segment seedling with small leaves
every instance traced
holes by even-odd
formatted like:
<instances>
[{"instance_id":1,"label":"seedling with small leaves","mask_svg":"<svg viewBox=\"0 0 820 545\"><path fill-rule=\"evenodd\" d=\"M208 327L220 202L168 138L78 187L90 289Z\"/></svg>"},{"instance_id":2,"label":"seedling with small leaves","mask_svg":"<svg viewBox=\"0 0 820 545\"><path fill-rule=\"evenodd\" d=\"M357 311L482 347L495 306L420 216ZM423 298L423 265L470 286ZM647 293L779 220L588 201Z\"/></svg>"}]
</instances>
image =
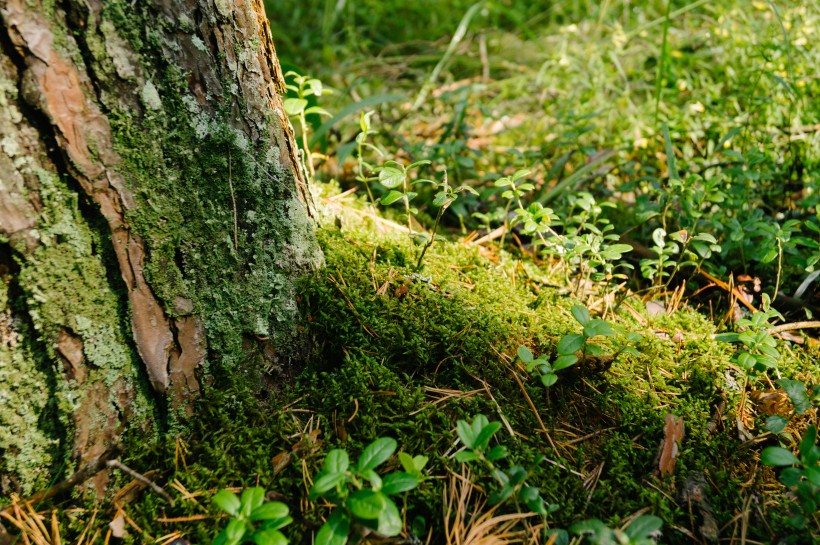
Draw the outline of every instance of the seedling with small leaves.
<instances>
[{"instance_id":1,"label":"seedling with small leaves","mask_svg":"<svg viewBox=\"0 0 820 545\"><path fill-rule=\"evenodd\" d=\"M574 305L571 310L572 315L582 327L582 332L565 335L559 341L556 349L558 356L552 364L553 371L564 369L580 361L584 363L591 359L604 358L609 364L622 353L628 353L634 355L640 355L631 345L638 341L642 337L636 333L628 333L625 340L618 348L614 354L607 354L604 349L590 341L597 337L616 337L616 328L609 322L602 319L592 319L587 308L580 305Z\"/></svg>"},{"instance_id":2,"label":"seedling with small leaves","mask_svg":"<svg viewBox=\"0 0 820 545\"><path fill-rule=\"evenodd\" d=\"M260 486L243 490L241 497L228 490L222 490L215 494L212 500L221 510L232 516L225 529L213 540L213 545L237 545L251 541L257 545L286 545L288 540L280 529L292 522L288 506L280 502L264 502L265 492Z\"/></svg>"},{"instance_id":3,"label":"seedling with small leaves","mask_svg":"<svg viewBox=\"0 0 820 545\"><path fill-rule=\"evenodd\" d=\"M558 377L553 366L549 363L547 355L543 354L536 359L531 350L524 346L519 346L517 353L519 358L526 368L527 372L537 374L540 378L543 385L548 388L557 382Z\"/></svg>"},{"instance_id":4,"label":"seedling with small leaves","mask_svg":"<svg viewBox=\"0 0 820 545\"><path fill-rule=\"evenodd\" d=\"M530 175L530 171L526 169L517 170L512 176L502 177L495 181L494 186L501 188L506 188L501 195L507 202L504 212L505 223L511 206L516 205L515 216L508 226L508 230L518 223L523 223L523 233L537 236L543 245L550 246L544 234L548 234L559 240L564 240L550 227L559 221L552 209L544 207L541 203L535 202L525 207L521 197L534 189L534 184L525 180ZM500 244L503 246L503 236Z\"/></svg>"},{"instance_id":5,"label":"seedling with small leaves","mask_svg":"<svg viewBox=\"0 0 820 545\"><path fill-rule=\"evenodd\" d=\"M373 171L378 173L378 180L388 191L380 200L381 205L388 206L400 200L404 203L407 216L408 228L412 235L412 225L411 220L412 216L418 213L418 209L410 206L410 202L417 196L416 192L410 191L411 186L420 183L436 183L428 179L418 179L412 182L409 179L410 171L424 165L430 164L429 160L418 161L406 166L400 162L389 160Z\"/></svg>"},{"instance_id":6,"label":"seedling with small leaves","mask_svg":"<svg viewBox=\"0 0 820 545\"><path fill-rule=\"evenodd\" d=\"M434 181L430 181L438 191L435 196L432 205L439 208L432 229L432 235L422 233L416 240L420 243L424 244L417 263L416 268L420 270L422 266L423 258L426 252L436 239L437 235L436 233L443 214L450 205L457 200L460 193L467 192L476 195L478 194L475 190L465 184L455 189L449 185L447 172L445 169L443 180L440 184Z\"/></svg>"},{"instance_id":7,"label":"seedling with small leaves","mask_svg":"<svg viewBox=\"0 0 820 545\"><path fill-rule=\"evenodd\" d=\"M770 331L771 325L769 321L773 318L783 318L777 310L770 308L770 301L768 295L764 294L762 298L763 302L762 306L763 310L755 313L751 317L738 320L735 325L742 330L738 333L733 332L716 335L717 340L728 342L741 342L744 348L736 354L733 361L748 372L756 371L763 372L777 367L780 356L777 346L777 342Z\"/></svg>"},{"instance_id":8,"label":"seedling with small leaves","mask_svg":"<svg viewBox=\"0 0 820 545\"><path fill-rule=\"evenodd\" d=\"M289 90L297 94L297 97L288 98L283 101L283 106L287 115L297 118L299 122L306 165L311 178L315 176L312 155L310 151L306 116L311 114L324 115L330 117L330 113L318 106L309 106L309 96L321 97L326 94L331 94L332 90L325 88L320 80L299 74L293 71L285 73L285 78L292 77L294 82L285 86Z\"/></svg>"},{"instance_id":9,"label":"seedling with small leaves","mask_svg":"<svg viewBox=\"0 0 820 545\"><path fill-rule=\"evenodd\" d=\"M699 233L692 236L687 230L681 230L671 233L662 228L656 228L651 235L654 245L651 249L656 254L657 258L649 258L641 260L640 267L644 277L652 281L656 287L667 286L680 269L686 266L701 266L704 260L721 251L721 247L713 235L706 233Z\"/></svg>"},{"instance_id":10,"label":"seedling with small leaves","mask_svg":"<svg viewBox=\"0 0 820 545\"><path fill-rule=\"evenodd\" d=\"M780 482L791 489L797 499L801 512L794 514L789 521L797 528L803 528L809 519L817 516L820 509L820 449L817 445L817 430L815 425L810 425L798 442L798 456L791 451L780 446L766 447L761 454L761 460L764 465L784 467L779 476ZM796 415L802 415L812 407L820 405L820 384L808 389L804 382L798 380L780 379L776 383L784 389L792 402ZM781 416L775 415L768 418L766 422L767 429L784 440L791 440L791 436L783 431L789 422Z\"/></svg>"},{"instance_id":11,"label":"seedling with small leaves","mask_svg":"<svg viewBox=\"0 0 820 545\"><path fill-rule=\"evenodd\" d=\"M365 160L365 150L369 149L377 153L380 157L384 157L384 153L375 145L368 142L368 137L377 134L377 131L373 130L371 124L371 118L374 113L373 111L361 112L359 125L360 131L357 135L355 140L356 144L356 157L357 161L356 180L364 185L370 199L371 203L375 205L375 201L369 184L378 178L370 175L373 171L375 167Z\"/></svg>"},{"instance_id":12,"label":"seedling with small leaves","mask_svg":"<svg viewBox=\"0 0 820 545\"><path fill-rule=\"evenodd\" d=\"M422 481L421 474L428 459L423 456L400 455L399 459L405 471L396 471L381 477L375 470L389 459L398 447L393 438L379 438L364 449L355 465L351 465L347 452L341 449L334 449L328 453L321 471L317 474L309 493L309 499L314 502L321 497L336 506L315 537L314 544L319 545L345 545L354 523L368 528L386 537L396 536L402 531L403 523L399 510L391 497L413 489Z\"/></svg>"},{"instance_id":13,"label":"seedling with small leaves","mask_svg":"<svg viewBox=\"0 0 820 545\"><path fill-rule=\"evenodd\" d=\"M525 468L519 465L512 465L508 470L504 471L497 466L497 462L507 457L507 448L502 445L489 446L491 440L501 427L500 422L490 422L485 415L477 415L471 424L464 420L458 420L456 429L458 436L465 448L455 455L456 461L467 463L478 463L489 471L499 488L489 495L488 500L492 506L509 499L513 500L516 504L523 503L527 509L545 517L550 512L554 510L555 506L549 506L543 499L538 488L531 486L526 483L528 472Z\"/></svg>"},{"instance_id":14,"label":"seedling with small leaves","mask_svg":"<svg viewBox=\"0 0 820 545\"><path fill-rule=\"evenodd\" d=\"M586 281L605 282L605 287L614 279L627 279L626 275L614 273L616 267L632 269L632 264L621 262L624 254L632 251L632 245L617 243L620 236L614 233L614 226L601 215L604 207L615 207L613 203L598 203L589 192L580 192L567 198L571 205L570 215L565 223L563 246L555 248L555 252L569 265L567 271L578 270L575 292L580 293Z\"/></svg>"}]
</instances>

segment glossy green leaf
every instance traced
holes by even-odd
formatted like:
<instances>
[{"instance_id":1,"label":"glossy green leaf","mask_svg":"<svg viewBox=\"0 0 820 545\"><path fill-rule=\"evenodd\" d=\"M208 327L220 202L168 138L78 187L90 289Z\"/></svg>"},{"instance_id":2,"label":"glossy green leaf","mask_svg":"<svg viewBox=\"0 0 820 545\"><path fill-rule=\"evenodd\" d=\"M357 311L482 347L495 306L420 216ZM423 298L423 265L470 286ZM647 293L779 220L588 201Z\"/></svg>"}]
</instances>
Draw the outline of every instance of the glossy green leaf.
<instances>
[{"instance_id":1,"label":"glossy green leaf","mask_svg":"<svg viewBox=\"0 0 820 545\"><path fill-rule=\"evenodd\" d=\"M556 383L559 377L554 373L547 373L542 375L541 376L541 380L542 384L546 387L550 387Z\"/></svg>"},{"instance_id":2,"label":"glossy green leaf","mask_svg":"<svg viewBox=\"0 0 820 545\"><path fill-rule=\"evenodd\" d=\"M562 337L559 341L557 347L557 352L562 355L571 355L583 348L586 338L580 334L569 334Z\"/></svg>"},{"instance_id":3,"label":"glossy green leaf","mask_svg":"<svg viewBox=\"0 0 820 545\"><path fill-rule=\"evenodd\" d=\"M385 506L386 496L378 492L364 489L353 492L348 498L346 504L350 511L355 517L363 519L377 519L380 515Z\"/></svg>"},{"instance_id":4,"label":"glossy green leaf","mask_svg":"<svg viewBox=\"0 0 820 545\"><path fill-rule=\"evenodd\" d=\"M379 182L385 187L389 189L393 189L401 185L405 180L405 174L403 171L393 167L384 167L379 173Z\"/></svg>"},{"instance_id":5,"label":"glossy green leaf","mask_svg":"<svg viewBox=\"0 0 820 545\"><path fill-rule=\"evenodd\" d=\"M736 342L739 337L738 333L728 332L730 333L723 333L715 335L714 339L720 342Z\"/></svg>"},{"instance_id":6,"label":"glossy green leaf","mask_svg":"<svg viewBox=\"0 0 820 545\"><path fill-rule=\"evenodd\" d=\"M317 106L313 106L306 109L304 114L309 115L313 114L323 116L332 117L332 114L325 109Z\"/></svg>"},{"instance_id":7,"label":"glossy green leaf","mask_svg":"<svg viewBox=\"0 0 820 545\"><path fill-rule=\"evenodd\" d=\"M788 467L783 469L780 473L779 478L780 482L786 486L792 487L797 485L802 479L804 473L802 469L797 468L793 467Z\"/></svg>"},{"instance_id":8,"label":"glossy green leaf","mask_svg":"<svg viewBox=\"0 0 820 545\"><path fill-rule=\"evenodd\" d=\"M597 336L610 337L616 335L610 323L604 320L598 319L590 321L584 325L584 335L590 338Z\"/></svg>"},{"instance_id":9,"label":"glossy green leaf","mask_svg":"<svg viewBox=\"0 0 820 545\"><path fill-rule=\"evenodd\" d=\"M211 500L221 509L227 513L234 516L239 513L240 505L240 499L233 492L226 490L220 490Z\"/></svg>"},{"instance_id":10,"label":"glossy green leaf","mask_svg":"<svg viewBox=\"0 0 820 545\"><path fill-rule=\"evenodd\" d=\"M304 99L298 98L289 98L284 100L283 105L286 113L291 116L299 115L304 110L308 103L308 101Z\"/></svg>"},{"instance_id":11,"label":"glossy green leaf","mask_svg":"<svg viewBox=\"0 0 820 545\"><path fill-rule=\"evenodd\" d=\"M805 383L798 380L781 379L776 381L778 385L784 389L789 397L794 407L797 414L802 414L811 407L811 402L807 394Z\"/></svg>"},{"instance_id":12,"label":"glossy green leaf","mask_svg":"<svg viewBox=\"0 0 820 545\"><path fill-rule=\"evenodd\" d=\"M530 349L525 346L519 346L517 352L518 357L522 362L527 363L531 362L534 356Z\"/></svg>"},{"instance_id":13,"label":"glossy green leaf","mask_svg":"<svg viewBox=\"0 0 820 545\"><path fill-rule=\"evenodd\" d=\"M455 456L455 460L459 462L464 463L472 461L478 459L478 455L475 451L471 450L465 450L458 452Z\"/></svg>"},{"instance_id":14,"label":"glossy green leaf","mask_svg":"<svg viewBox=\"0 0 820 545\"><path fill-rule=\"evenodd\" d=\"M588 310L586 307L579 305L574 305L571 309L571 313L578 323L582 325L586 325L590 320L590 315Z\"/></svg>"},{"instance_id":15,"label":"glossy green leaf","mask_svg":"<svg viewBox=\"0 0 820 545\"><path fill-rule=\"evenodd\" d=\"M788 423L787 419L783 417L778 415L768 417L765 424L767 430L772 433L776 435L781 433L785 428Z\"/></svg>"},{"instance_id":16,"label":"glossy green leaf","mask_svg":"<svg viewBox=\"0 0 820 545\"><path fill-rule=\"evenodd\" d=\"M387 496L397 494L411 490L417 487L419 483L418 478L408 473L398 471L389 474L384 477L382 483L381 492Z\"/></svg>"},{"instance_id":17,"label":"glossy green leaf","mask_svg":"<svg viewBox=\"0 0 820 545\"><path fill-rule=\"evenodd\" d=\"M288 545L288 540L280 531L273 529L267 529L255 532L252 536L252 541L257 545Z\"/></svg>"},{"instance_id":18,"label":"glossy green leaf","mask_svg":"<svg viewBox=\"0 0 820 545\"><path fill-rule=\"evenodd\" d=\"M387 206L394 203L403 198L404 194L400 192L395 190L391 190L380 199L380 204Z\"/></svg>"},{"instance_id":19,"label":"glossy green leaf","mask_svg":"<svg viewBox=\"0 0 820 545\"><path fill-rule=\"evenodd\" d=\"M475 442L475 435L471 426L466 421L462 420L457 421L456 431L458 436L461 441L466 447L471 449L474 448Z\"/></svg>"},{"instance_id":20,"label":"glossy green leaf","mask_svg":"<svg viewBox=\"0 0 820 545\"><path fill-rule=\"evenodd\" d=\"M229 545L233 545L241 543L245 535L246 529L245 523L241 520L237 519L231 519L228 523L225 529L225 534L227 539L226 543Z\"/></svg>"},{"instance_id":21,"label":"glossy green leaf","mask_svg":"<svg viewBox=\"0 0 820 545\"><path fill-rule=\"evenodd\" d=\"M507 455L507 448L502 445L495 445L487 452L486 457L489 461L496 461L505 458Z\"/></svg>"},{"instance_id":22,"label":"glossy green leaf","mask_svg":"<svg viewBox=\"0 0 820 545\"><path fill-rule=\"evenodd\" d=\"M388 537L392 537L400 534L403 528L401 516L397 507L391 499L385 497L385 504L378 518L378 522L376 530L381 534Z\"/></svg>"},{"instance_id":23,"label":"glossy green leaf","mask_svg":"<svg viewBox=\"0 0 820 545\"><path fill-rule=\"evenodd\" d=\"M764 465L777 466L787 466L800 463L799 459L790 451L780 447L766 447L761 454L761 460Z\"/></svg>"},{"instance_id":24,"label":"glossy green leaf","mask_svg":"<svg viewBox=\"0 0 820 545\"><path fill-rule=\"evenodd\" d=\"M663 521L659 517L651 515L642 515L631 522L624 530L627 535L634 541L645 539L654 533L659 532L663 525Z\"/></svg>"},{"instance_id":25,"label":"glossy green leaf","mask_svg":"<svg viewBox=\"0 0 820 545\"><path fill-rule=\"evenodd\" d=\"M265 492L262 487L254 487L243 490L240 501L240 510L246 517L250 515L253 510L262 505L264 498Z\"/></svg>"},{"instance_id":26,"label":"glossy green leaf","mask_svg":"<svg viewBox=\"0 0 820 545\"><path fill-rule=\"evenodd\" d=\"M350 519L342 508L336 508L316 535L314 541L314 545L344 545L347 543L350 526Z\"/></svg>"},{"instance_id":27,"label":"glossy green leaf","mask_svg":"<svg viewBox=\"0 0 820 545\"><path fill-rule=\"evenodd\" d=\"M333 449L328 454L323 465L323 472L328 473L342 473L348 470L349 464L349 457L346 451L342 449Z\"/></svg>"},{"instance_id":28,"label":"glossy green leaf","mask_svg":"<svg viewBox=\"0 0 820 545\"><path fill-rule=\"evenodd\" d=\"M573 354L567 355L560 356L554 361L552 365L553 371L558 371L564 369L573 365L578 361L578 357Z\"/></svg>"},{"instance_id":29,"label":"glossy green leaf","mask_svg":"<svg viewBox=\"0 0 820 545\"><path fill-rule=\"evenodd\" d=\"M384 437L376 440L369 445L365 449L359 458L357 466L357 470L360 472L370 469L374 469L389 459L395 451L397 447L397 443L395 439Z\"/></svg>"},{"instance_id":30,"label":"glossy green leaf","mask_svg":"<svg viewBox=\"0 0 820 545\"><path fill-rule=\"evenodd\" d=\"M249 518L253 521L274 519L278 519L286 517L289 515L289 509L287 505L281 502L267 502L253 509Z\"/></svg>"},{"instance_id":31,"label":"glossy green leaf","mask_svg":"<svg viewBox=\"0 0 820 545\"><path fill-rule=\"evenodd\" d=\"M319 474L310 490L309 495L310 501L315 501L319 497L336 488L336 487L347 479L347 475L344 473L331 473L327 474Z\"/></svg>"},{"instance_id":32,"label":"glossy green leaf","mask_svg":"<svg viewBox=\"0 0 820 545\"><path fill-rule=\"evenodd\" d=\"M502 424L499 422L490 422L484 426L476 437L474 443L474 448L483 450L487 448L489 441L496 432L501 428Z\"/></svg>"}]
</instances>

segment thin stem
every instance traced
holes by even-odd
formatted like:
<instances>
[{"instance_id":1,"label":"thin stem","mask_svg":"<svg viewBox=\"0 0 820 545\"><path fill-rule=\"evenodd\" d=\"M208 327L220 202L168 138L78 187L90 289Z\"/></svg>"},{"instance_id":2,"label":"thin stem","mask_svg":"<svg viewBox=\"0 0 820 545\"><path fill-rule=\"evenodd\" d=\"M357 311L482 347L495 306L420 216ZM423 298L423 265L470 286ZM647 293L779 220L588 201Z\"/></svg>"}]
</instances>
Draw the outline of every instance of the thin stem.
<instances>
[{"instance_id":1,"label":"thin stem","mask_svg":"<svg viewBox=\"0 0 820 545\"><path fill-rule=\"evenodd\" d=\"M315 173L312 160L312 155L310 151L309 145L307 125L304 110L302 110L299 117L302 135L303 147L307 165L311 180L315 179Z\"/></svg>"},{"instance_id":2,"label":"thin stem","mask_svg":"<svg viewBox=\"0 0 820 545\"><path fill-rule=\"evenodd\" d=\"M425 254L428 249L434 242L437 230L438 225L446 207L440 207L435 221L432 230L433 234L429 240L423 248L418 260L416 267L417 270L421 270L422 261Z\"/></svg>"}]
</instances>

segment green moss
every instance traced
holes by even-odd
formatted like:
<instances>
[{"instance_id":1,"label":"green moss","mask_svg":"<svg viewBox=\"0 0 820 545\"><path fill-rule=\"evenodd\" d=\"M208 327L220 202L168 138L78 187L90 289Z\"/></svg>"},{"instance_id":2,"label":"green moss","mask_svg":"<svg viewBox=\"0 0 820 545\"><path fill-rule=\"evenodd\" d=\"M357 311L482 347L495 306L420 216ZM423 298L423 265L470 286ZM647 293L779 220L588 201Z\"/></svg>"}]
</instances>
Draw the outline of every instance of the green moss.
<instances>
[{"instance_id":1,"label":"green moss","mask_svg":"<svg viewBox=\"0 0 820 545\"><path fill-rule=\"evenodd\" d=\"M565 527L582 518L598 517L615 526L640 509L648 508L666 521L665 543L689 543L689 538L671 527L693 528L688 509L676 500L683 481L692 474L704 474L711 486L709 497L719 526L728 523L742 507L742 492L755 456L726 430L707 431L714 402L725 388L732 406L734 393L724 384L732 347L712 340L713 326L688 308L642 328L628 314L616 320L645 334L637 347L641 356L619 358L605 375L562 373L558 383L547 392L536 379L519 372L526 392L548 430L548 441L506 362L520 343L550 353L558 336L578 328L568 311L571 302L528 280L534 271L503 255L495 263L482 256L478 249L452 243L435 243L422 279L411 270L417 250L404 234L381 232L341 210L343 229L329 228L318 232L327 267L299 283L310 333L318 341L310 367L296 379L295 389L279 397L260 399L254 390L215 371L214 379L231 385L225 392L209 391L197 408L200 418L185 438L187 467L177 464L171 475L191 490L260 484L288 503L297 521L288 535L307 541L327 511L315 506L299 511L306 493L305 473L315 476L328 449L344 448L355 458L368 443L380 436L394 437L405 452L430 456L429 474L438 477L460 469L451 456L459 448L454 430L456 421L481 413L507 422L496 438L510 449L510 461L529 468L529 479L558 510L549 517L551 526ZM686 430L674 476L662 479L653 475L667 411L684 418ZM440 536L443 479L433 478L412 492L407 498L407 521L421 515ZM135 467L168 467L177 445L167 443L148 453L131 451ZM130 513L141 526L154 528L153 518L168 511L158 498L147 495ZM192 540L207 542L217 530L191 522L180 527ZM685 342L679 346L658 332L684 330ZM186 504L172 511L175 517L198 513L196 506ZM591 475L601 466L594 488L577 474ZM273 469L285 453L292 458L280 473ZM771 538L766 529L750 529L761 542ZM783 521L783 505L773 507L772 521ZM313 446L293 449L313 431ZM486 487L490 476L480 470L473 475Z\"/></svg>"}]
</instances>

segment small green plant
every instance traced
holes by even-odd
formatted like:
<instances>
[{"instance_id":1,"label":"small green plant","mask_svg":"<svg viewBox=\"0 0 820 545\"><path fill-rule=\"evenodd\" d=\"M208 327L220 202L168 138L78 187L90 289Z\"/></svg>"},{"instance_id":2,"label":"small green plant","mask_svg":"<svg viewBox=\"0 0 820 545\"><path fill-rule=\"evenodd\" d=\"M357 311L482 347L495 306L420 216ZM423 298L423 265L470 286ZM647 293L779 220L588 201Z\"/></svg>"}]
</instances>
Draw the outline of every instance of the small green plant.
<instances>
[{"instance_id":1,"label":"small green plant","mask_svg":"<svg viewBox=\"0 0 820 545\"><path fill-rule=\"evenodd\" d=\"M341 449L334 449L328 453L321 471L317 474L309 493L309 499L314 502L321 497L336 506L315 537L315 545L345 545L354 523L359 524L387 537L397 536L402 530L403 524L402 517L397 506L391 497L416 488L422 479L422 471L428 460L423 456L414 457L401 453L398 459L406 471L397 471L381 476L374 471L389 459L398 447L393 438L379 438L365 448L355 466L351 466L347 452Z\"/></svg>"},{"instance_id":2,"label":"small green plant","mask_svg":"<svg viewBox=\"0 0 820 545\"><path fill-rule=\"evenodd\" d=\"M585 281L604 282L604 293L610 281L617 278L626 279L626 275L614 273L616 267L632 269L632 264L620 262L624 254L632 251L632 245L616 243L621 236L614 233L614 225L601 216L604 207L614 208L615 204L607 202L598 203L589 192L580 192L568 197L571 206L569 216L565 223L564 235L565 241L558 254L569 266L567 270L579 270L574 293L581 293Z\"/></svg>"},{"instance_id":3,"label":"small green plant","mask_svg":"<svg viewBox=\"0 0 820 545\"><path fill-rule=\"evenodd\" d=\"M444 213L449 206L458 199L460 193L467 192L476 195L478 194L475 190L465 184L455 189L449 185L447 172L445 169L443 180L440 184L432 180L434 187L438 191L435 196L432 203L438 210L432 229L432 235L423 233L417 238L417 242L423 243L423 247L416 265L416 269L421 270L423 259L426 252L432 245L436 239L437 235L437 230Z\"/></svg>"},{"instance_id":4,"label":"small green plant","mask_svg":"<svg viewBox=\"0 0 820 545\"><path fill-rule=\"evenodd\" d=\"M662 228L656 228L651 235L654 243L651 249L657 255L656 259L648 258L641 260L640 266L644 278L653 281L654 287L667 287L681 268L688 266L695 266L700 267L704 261L716 253L720 252L721 248L712 234L702 233L691 235L685 230L680 230L669 234Z\"/></svg>"},{"instance_id":5,"label":"small green plant","mask_svg":"<svg viewBox=\"0 0 820 545\"><path fill-rule=\"evenodd\" d=\"M330 116L331 114L319 106L309 106L309 97L320 97L326 94L331 94L332 90L325 88L320 80L299 74L293 71L285 73L285 77L292 77L294 83L284 86L289 90L297 94L297 97L284 99L283 106L287 115L297 118L300 125L304 158L311 180L315 175L313 161L309 145L307 115L313 114Z\"/></svg>"},{"instance_id":6,"label":"small green plant","mask_svg":"<svg viewBox=\"0 0 820 545\"><path fill-rule=\"evenodd\" d=\"M524 346L519 346L517 353L518 357L525 366L527 372L538 375L543 385L548 388L556 383L558 379L556 372L562 368L557 368L549 363L547 355L543 354L536 359L531 350Z\"/></svg>"},{"instance_id":7,"label":"small green plant","mask_svg":"<svg viewBox=\"0 0 820 545\"><path fill-rule=\"evenodd\" d=\"M764 449L761 454L761 462L765 465L785 468L780 471L779 481L793 491L801 511L792 516L790 521L795 528L804 528L809 518L816 517L820 506L820 460L820 448L817 444L817 429L815 425L811 425L806 430L799 442L798 455L793 454L791 450L778 446L771 446Z\"/></svg>"},{"instance_id":8,"label":"small green plant","mask_svg":"<svg viewBox=\"0 0 820 545\"><path fill-rule=\"evenodd\" d=\"M559 220L551 208L547 208L536 201L526 207L521 197L534 189L534 184L525 180L530 175L531 171L526 169L521 169L508 176L502 177L494 182L495 187L505 188L501 195L503 199L507 200L504 211L505 224L506 223L510 208L516 204L515 216L507 225L507 231L518 223L522 223L524 234L537 236L543 245L549 248L550 244L544 236L549 235L559 240L564 239L550 227ZM501 246L503 247L504 236L501 238Z\"/></svg>"},{"instance_id":9,"label":"small green plant","mask_svg":"<svg viewBox=\"0 0 820 545\"><path fill-rule=\"evenodd\" d=\"M375 207L375 200L369 185L371 181L378 179L370 175L374 170L374 166L365 160L365 150L370 149L376 152L380 157L384 157L384 153L376 146L368 141L368 137L378 133L371 127L371 118L374 113L373 111L361 112L359 125L360 131L355 138L356 146L356 181L364 185L366 189L371 202Z\"/></svg>"},{"instance_id":10,"label":"small green plant","mask_svg":"<svg viewBox=\"0 0 820 545\"><path fill-rule=\"evenodd\" d=\"M435 183L430 179L418 179L411 182L409 178L410 171L431 163L428 159L415 162L407 166L397 161L389 160L381 166L373 169L378 175L379 183L389 191L379 200L382 205L388 206L400 200L404 202L408 228L412 235L412 216L418 213L418 209L411 206L410 203L418 194L410 190L413 185L421 183Z\"/></svg>"},{"instance_id":11,"label":"small green plant","mask_svg":"<svg viewBox=\"0 0 820 545\"><path fill-rule=\"evenodd\" d=\"M565 335L558 341L556 349L558 356L553 364L553 370L559 370L570 366L580 361L585 361L588 356L604 356L606 353L604 349L590 341L596 337L616 337L616 331L608 321L601 319L592 319L588 309L581 305L575 305L570 309L575 320L583 327L582 332ZM637 355L636 351L625 343L613 356L613 359L623 351ZM631 333L627 340L634 342L640 337Z\"/></svg>"},{"instance_id":12,"label":"small green plant","mask_svg":"<svg viewBox=\"0 0 820 545\"><path fill-rule=\"evenodd\" d=\"M264 502L265 492L260 486L243 490L241 497L228 490L222 490L215 494L212 500L220 509L232 517L225 528L213 541L213 545L237 545L251 541L257 545L286 545L288 540L280 529L292 522L288 506L280 502Z\"/></svg>"},{"instance_id":13,"label":"small green plant","mask_svg":"<svg viewBox=\"0 0 820 545\"><path fill-rule=\"evenodd\" d=\"M490 447L490 441L501 427L500 422L490 422L485 415L477 415L471 424L464 420L458 420L456 429L457 434L465 448L456 454L455 460L464 463L478 463L488 471L497 484L497 489L489 495L488 500L491 505L495 505L511 498L515 504L523 503L527 509L544 517L558 506L549 506L541 497L539 489L525 483L529 472L521 465L512 465L505 471L498 467L498 462L508 456L507 448L501 444Z\"/></svg>"},{"instance_id":14,"label":"small green plant","mask_svg":"<svg viewBox=\"0 0 820 545\"><path fill-rule=\"evenodd\" d=\"M570 532L582 536L586 542L596 545L656 545L663 523L660 518L652 515L642 515L631 522L623 529L611 529L598 519L590 519L573 524L570 528Z\"/></svg>"},{"instance_id":15,"label":"small green plant","mask_svg":"<svg viewBox=\"0 0 820 545\"><path fill-rule=\"evenodd\" d=\"M733 332L720 334L715 337L719 340L729 342L742 342L743 348L734 356L733 361L746 371L750 373L754 371L763 372L777 367L780 356L777 346L777 342L771 333L769 320L776 317L783 319L782 315L776 310L770 307L770 301L767 294L762 294L762 310L753 314L750 318L741 319L736 322L737 327L743 329L739 333Z\"/></svg>"}]
</instances>

